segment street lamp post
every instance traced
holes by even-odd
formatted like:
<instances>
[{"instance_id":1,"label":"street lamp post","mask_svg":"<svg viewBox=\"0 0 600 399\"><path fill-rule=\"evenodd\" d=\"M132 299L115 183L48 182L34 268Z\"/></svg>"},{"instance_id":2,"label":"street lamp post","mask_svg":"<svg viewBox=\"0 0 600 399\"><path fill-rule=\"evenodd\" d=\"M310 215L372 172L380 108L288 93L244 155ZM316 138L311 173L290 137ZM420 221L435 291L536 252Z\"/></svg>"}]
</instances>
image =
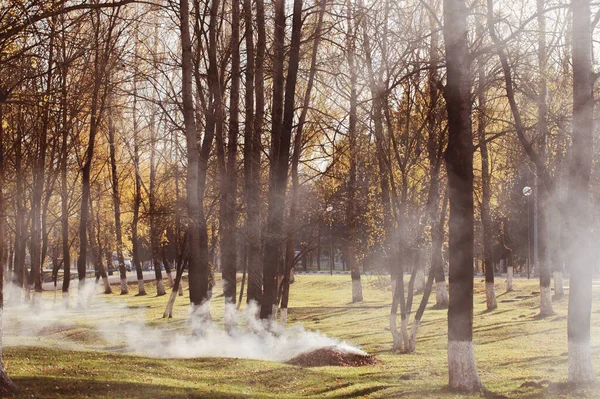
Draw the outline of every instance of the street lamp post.
<instances>
[{"instance_id":1,"label":"street lamp post","mask_svg":"<svg viewBox=\"0 0 600 399\"><path fill-rule=\"evenodd\" d=\"M335 267L335 258L333 252L334 247L333 244L333 230L332 215L333 207L334 206L331 205L327 206L326 210L328 214L328 220L330 235L330 247L329 251L330 275L333 275L333 271Z\"/></svg>"},{"instance_id":2,"label":"street lamp post","mask_svg":"<svg viewBox=\"0 0 600 399\"><path fill-rule=\"evenodd\" d=\"M530 279L530 260L531 256L530 251L531 253L530 234L530 202L528 197L532 194L533 190L530 186L525 186L522 191L523 195L526 197L527 205L527 224L528 246L527 269L527 278Z\"/></svg>"}]
</instances>

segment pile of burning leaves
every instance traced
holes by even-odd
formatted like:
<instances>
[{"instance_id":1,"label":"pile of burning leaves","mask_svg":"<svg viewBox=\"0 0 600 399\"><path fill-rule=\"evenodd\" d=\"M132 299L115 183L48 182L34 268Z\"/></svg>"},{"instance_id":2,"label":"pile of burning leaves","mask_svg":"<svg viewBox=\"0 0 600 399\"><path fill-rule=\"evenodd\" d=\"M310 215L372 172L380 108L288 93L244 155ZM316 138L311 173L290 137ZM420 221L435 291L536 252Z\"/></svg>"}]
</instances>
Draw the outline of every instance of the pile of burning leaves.
<instances>
[{"instance_id":1,"label":"pile of burning leaves","mask_svg":"<svg viewBox=\"0 0 600 399\"><path fill-rule=\"evenodd\" d=\"M306 367L335 366L350 367L354 367L377 364L374 356L364 353L343 351L333 346L331 347L326 347L303 353L285 362L288 364Z\"/></svg>"}]
</instances>

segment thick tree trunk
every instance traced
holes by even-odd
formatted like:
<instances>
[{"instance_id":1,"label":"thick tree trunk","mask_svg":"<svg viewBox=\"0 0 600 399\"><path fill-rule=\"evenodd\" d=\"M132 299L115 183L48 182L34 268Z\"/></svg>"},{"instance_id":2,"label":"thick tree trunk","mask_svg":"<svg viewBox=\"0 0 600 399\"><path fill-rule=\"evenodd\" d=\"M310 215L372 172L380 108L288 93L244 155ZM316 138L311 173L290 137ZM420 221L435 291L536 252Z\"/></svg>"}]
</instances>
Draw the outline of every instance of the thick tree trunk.
<instances>
[{"instance_id":1,"label":"thick tree trunk","mask_svg":"<svg viewBox=\"0 0 600 399\"><path fill-rule=\"evenodd\" d=\"M261 242L260 201L260 175L261 153L262 146L261 141L263 125L265 103L264 94L264 70L266 47L265 16L264 0L256 0L256 17L257 35L256 56L254 60L254 49L252 35L251 0L244 0L244 12L246 28L247 63L246 96L247 101L252 98L252 83L253 83L256 102L255 116L246 120L246 128L244 153L245 185L248 233L247 238L248 264L247 303L254 302L260 305L262 298L262 273L260 251ZM254 66L256 67L254 77L250 75ZM250 109L248 101L246 107L248 117Z\"/></svg>"},{"instance_id":2,"label":"thick tree trunk","mask_svg":"<svg viewBox=\"0 0 600 399\"><path fill-rule=\"evenodd\" d=\"M267 319L272 317L277 291L277 270L282 261L282 242L284 242L284 232L283 223L291 141L295 103L295 93L298 69L302 19L302 0L294 0L293 10L292 31L287 79L285 87L285 105L283 94L283 72L285 28L285 5L283 0L276 0L275 7L275 53L273 79L273 124L271 152L271 163L268 202L267 232L263 268L263 285L264 289L260 315L261 319Z\"/></svg>"},{"instance_id":3,"label":"thick tree trunk","mask_svg":"<svg viewBox=\"0 0 600 399\"><path fill-rule=\"evenodd\" d=\"M6 216L4 193L4 176L5 172L4 159L4 136L3 125L4 121L3 110L3 100L5 99L0 98L0 259L4 260L6 248L5 232ZM4 267L3 263L0 267L0 396L4 394L10 394L18 390L16 386L8 376L4 367L2 360L2 331L3 313L4 299L3 295L4 289Z\"/></svg>"},{"instance_id":4,"label":"thick tree trunk","mask_svg":"<svg viewBox=\"0 0 600 399\"><path fill-rule=\"evenodd\" d=\"M267 220L263 266L263 294L260 315L261 319L267 319L273 317L274 298L277 291L277 273L282 259L283 217L285 205L285 193L286 187L281 187L281 184L287 182L287 173L289 153L289 142L286 154L281 154L284 106L284 66L285 28L286 24L285 9L285 0L276 0L274 4L275 22L273 45L273 59L272 118L270 160L268 197ZM282 164L280 160L285 155L285 177L283 181L280 180Z\"/></svg>"},{"instance_id":5,"label":"thick tree trunk","mask_svg":"<svg viewBox=\"0 0 600 399\"><path fill-rule=\"evenodd\" d=\"M468 47L466 22L468 11L464 0L444 0L444 35L446 52L447 82L444 94L447 106L449 139L445 155L448 174L448 183L450 211L449 228L449 268L450 288L448 318L448 355L449 385L451 389L474 392L482 389L475 363L472 341L473 306L473 252L474 230L473 199L473 149L471 125L470 58Z\"/></svg>"},{"instance_id":6,"label":"thick tree trunk","mask_svg":"<svg viewBox=\"0 0 600 399\"><path fill-rule=\"evenodd\" d=\"M569 207L570 217L567 223L569 242L568 258L570 262L570 281L568 315L568 381L575 383L587 383L595 380L590 339L590 331L592 296L592 278L594 262L591 258L592 250L592 237L589 219L590 215L589 187L593 153L593 111L594 107L591 51L592 47L592 38L590 4L590 0L572 0L573 24L573 140L569 170L569 187L567 203Z\"/></svg>"},{"instance_id":7,"label":"thick tree trunk","mask_svg":"<svg viewBox=\"0 0 600 399\"><path fill-rule=\"evenodd\" d=\"M209 151L212 144L214 128L210 120L206 121L206 132L202 147L204 159L200 159L196 126L193 96L192 77L193 68L189 21L189 4L187 0L180 0L180 6L182 58L182 83L183 113L187 147L188 170L186 183L187 195L188 217L190 218L189 235L188 239L190 243L188 247L189 261L189 278L190 300L192 306L193 318L202 320L206 315L202 306L208 299L208 244L203 207L205 168ZM216 24L211 8L211 25ZM214 25L210 29L214 33ZM196 18L200 18L197 13ZM204 151L207 146L208 150Z\"/></svg>"}]
</instances>

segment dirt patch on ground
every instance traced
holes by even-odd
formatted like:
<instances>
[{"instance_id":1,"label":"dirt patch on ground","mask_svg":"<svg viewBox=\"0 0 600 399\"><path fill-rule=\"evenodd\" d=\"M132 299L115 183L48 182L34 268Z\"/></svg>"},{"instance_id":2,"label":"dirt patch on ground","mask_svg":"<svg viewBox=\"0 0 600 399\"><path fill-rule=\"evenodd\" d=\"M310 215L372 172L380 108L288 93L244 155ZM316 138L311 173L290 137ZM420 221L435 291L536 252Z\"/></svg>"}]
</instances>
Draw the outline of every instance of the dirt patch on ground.
<instances>
[{"instance_id":1,"label":"dirt patch on ground","mask_svg":"<svg viewBox=\"0 0 600 399\"><path fill-rule=\"evenodd\" d=\"M346 367L356 367L376 364L377 362L376 358L372 355L342 351L334 347L327 347L300 354L284 363L305 367L339 366Z\"/></svg>"},{"instance_id":2,"label":"dirt patch on ground","mask_svg":"<svg viewBox=\"0 0 600 399\"><path fill-rule=\"evenodd\" d=\"M104 343L104 340L101 334L92 329L84 327L79 327L62 324L43 327L37 335L40 336L61 340L68 340L79 343Z\"/></svg>"}]
</instances>

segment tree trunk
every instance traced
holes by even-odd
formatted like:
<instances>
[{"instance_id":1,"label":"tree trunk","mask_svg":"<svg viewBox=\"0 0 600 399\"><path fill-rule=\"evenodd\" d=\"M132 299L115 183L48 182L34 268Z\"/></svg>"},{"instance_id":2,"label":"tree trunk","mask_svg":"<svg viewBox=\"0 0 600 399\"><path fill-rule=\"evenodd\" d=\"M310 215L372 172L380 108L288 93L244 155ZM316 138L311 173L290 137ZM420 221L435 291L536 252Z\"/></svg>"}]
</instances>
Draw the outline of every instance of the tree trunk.
<instances>
[{"instance_id":1,"label":"tree trunk","mask_svg":"<svg viewBox=\"0 0 600 399\"><path fill-rule=\"evenodd\" d=\"M380 198L383 209L383 218L385 237L384 250L387 254L386 259L387 265L391 275L393 288L393 298L390 317L390 326L394 325L392 332L394 340L397 333L396 326L396 314L399 301L401 312L401 318L406 316L405 310L404 289L403 277L404 273L402 262L395 261L395 257L389 254L400 254L401 250L393 250L393 219L391 207L390 186L390 177L385 158L386 156L384 146L382 111L382 98L383 94L381 90L380 83L376 81L372 58L369 36L366 26L366 15L362 9L360 19L362 23L363 33L363 46L368 74L369 87L372 99L372 116L374 123L375 142L381 192ZM362 0L357 4L362 8ZM395 343L394 348L399 349ZM403 334L404 338L408 335Z\"/></svg>"},{"instance_id":2,"label":"tree trunk","mask_svg":"<svg viewBox=\"0 0 600 399\"><path fill-rule=\"evenodd\" d=\"M69 232L69 214L67 170L68 168L68 145L69 135L67 101L68 90L67 83L67 74L68 70L66 62L63 65L61 81L61 109L62 129L61 152L62 156L61 169L61 229L62 243L63 265L63 281L62 288L63 306L69 306L69 288L71 276L70 274L71 266ZM66 53L66 41L63 39L61 44L63 55Z\"/></svg>"},{"instance_id":3,"label":"tree trunk","mask_svg":"<svg viewBox=\"0 0 600 399\"><path fill-rule=\"evenodd\" d=\"M102 256L103 251L101 244L101 224L100 210L101 192L99 184L97 187L97 208L96 212L95 223L88 223L88 229L89 241L92 246L92 252L94 259L97 276L98 281L98 277L102 278L104 287L104 294L112 294L112 290L108 281L108 278L105 267L103 263ZM90 197L90 213L94 213L92 200ZM109 263L107 267L111 264Z\"/></svg>"},{"instance_id":4,"label":"tree trunk","mask_svg":"<svg viewBox=\"0 0 600 399\"><path fill-rule=\"evenodd\" d=\"M169 299L164 313L162 318L172 318L173 307L177 296L178 291L180 290L182 285L181 280L185 266L182 255L177 261L176 270L176 275L175 279ZM186 232L184 240L184 245L185 247L188 239L188 233Z\"/></svg>"},{"instance_id":5,"label":"tree trunk","mask_svg":"<svg viewBox=\"0 0 600 399\"><path fill-rule=\"evenodd\" d=\"M516 101L514 91L511 72L507 57L502 48L494 27L495 22L493 12L493 0L487 0L488 8L487 12L488 26L491 38L496 48L503 70L506 87L506 93L515 122L515 126L518 138L535 167L536 178L540 176L541 184L536 184L536 197L539 196L545 209L548 194L552 191L554 185L549 178L548 173L543 160L535 151L525 136L525 130ZM550 272L548 263L545 258L545 254L542 254L543 260L540 264L540 286L541 290L540 315L544 317L553 313L550 291ZM545 215L542 224L542 241L546 238Z\"/></svg>"},{"instance_id":6,"label":"tree trunk","mask_svg":"<svg viewBox=\"0 0 600 399\"><path fill-rule=\"evenodd\" d=\"M150 232L150 238L152 262L154 267L157 296L162 296L166 294L162 274L160 250L161 246L160 241L161 233L156 211L156 166L155 161L156 137L154 117L152 115L150 130L151 138L150 143L151 147L150 164L150 173L149 196L148 200L149 204Z\"/></svg>"},{"instance_id":7,"label":"tree trunk","mask_svg":"<svg viewBox=\"0 0 600 399\"><path fill-rule=\"evenodd\" d=\"M170 288L172 288L174 284L171 265L167 257L167 248L166 250L167 244L162 242L161 247L161 253L162 261L166 271L169 285Z\"/></svg>"},{"instance_id":8,"label":"tree trunk","mask_svg":"<svg viewBox=\"0 0 600 399\"><path fill-rule=\"evenodd\" d=\"M362 302L363 298L360 270L355 251L356 239L356 197L357 153L357 73L354 58L355 54L356 32L358 31L353 24L352 4L347 0L347 18L346 51L350 77L350 102L348 135L349 151L348 194L346 213L347 221L347 261L351 272L352 288L352 303Z\"/></svg>"},{"instance_id":9,"label":"tree trunk","mask_svg":"<svg viewBox=\"0 0 600 399\"><path fill-rule=\"evenodd\" d=\"M448 355L449 385L451 389L474 392L482 389L475 363L472 341L473 306L473 251L474 229L473 200L473 149L471 125L470 64L470 56L468 48L466 22L468 11L464 0L444 0L444 26L443 31L446 51L447 81L445 93L448 120L449 140L445 155L447 169L450 211L449 228L449 284L450 288L448 318Z\"/></svg>"},{"instance_id":10,"label":"tree trunk","mask_svg":"<svg viewBox=\"0 0 600 399\"><path fill-rule=\"evenodd\" d=\"M52 88L54 53L55 25L55 21L52 17L49 44L49 52L46 90L45 95L44 113L40 133L37 138L37 157L33 175L33 193L31 206L32 210L31 239L31 272L35 291L32 305L38 307L42 304L40 304L42 289L42 236L43 232L41 228L42 218L42 201L44 190L44 185L47 149L47 141L50 122L50 108Z\"/></svg>"},{"instance_id":11,"label":"tree trunk","mask_svg":"<svg viewBox=\"0 0 600 399\"><path fill-rule=\"evenodd\" d=\"M133 129L134 147L133 156L135 180L132 228L132 258L133 265L136 271L138 286L138 292L137 296L142 296L146 295L144 284L142 266L140 260L140 242L138 232L139 215L142 199L141 195L142 183L140 171L139 148L139 133L137 117L137 94L136 79L134 78L133 87L133 100L132 109ZM136 52L137 55L137 47Z\"/></svg>"},{"instance_id":12,"label":"tree trunk","mask_svg":"<svg viewBox=\"0 0 600 399\"><path fill-rule=\"evenodd\" d=\"M478 101L477 120L477 126L478 140L481 158L482 188L481 211L483 243L483 264L485 275L486 303L487 309L489 311L496 309L497 305L494 283L494 270L492 256L492 226L490 212L491 188L490 190L491 181L488 150L486 138L486 129L487 125L486 121L485 108L486 99L485 92L485 79L486 79L483 61L480 60L478 67L478 74L479 76L477 94Z\"/></svg>"},{"instance_id":13,"label":"tree trunk","mask_svg":"<svg viewBox=\"0 0 600 399\"><path fill-rule=\"evenodd\" d=\"M439 270L441 262L443 264L442 250L444 239L444 228L446 216L448 200L447 194L445 195L443 201L442 209L439 216L440 221L431 220L432 247L431 260L431 265L421 302L414 318L411 330L408 352L414 352L416 348L416 343L418 331L420 326L422 317L426 308L432 289L433 283L437 270Z\"/></svg>"},{"instance_id":14,"label":"tree trunk","mask_svg":"<svg viewBox=\"0 0 600 399\"><path fill-rule=\"evenodd\" d=\"M95 32L95 40L94 69L94 81L91 102L88 144L81 173L82 175L82 186L79 233L80 248L77 263L79 286L80 305L84 299L82 296L85 283L88 247L87 228L89 211L91 166L94 154L95 139L100 119L99 105L100 87L102 83L102 79L100 70L101 66L101 61L99 44L99 13L94 13L97 17Z\"/></svg>"},{"instance_id":15,"label":"tree trunk","mask_svg":"<svg viewBox=\"0 0 600 399\"><path fill-rule=\"evenodd\" d=\"M569 241L570 281L568 315L568 381L574 383L587 383L595 380L590 339L590 324L591 320L593 261L592 257L592 236L589 218L590 214L589 187L593 153L593 112L594 106L591 52L592 46L592 38L590 4L590 0L572 0L573 24L573 48L572 52L573 62L573 141L569 166L569 186L567 203L570 208L570 217L567 223Z\"/></svg>"},{"instance_id":16,"label":"tree trunk","mask_svg":"<svg viewBox=\"0 0 600 399\"><path fill-rule=\"evenodd\" d=\"M311 62L309 72L309 77L299 120L294 139L291 170L292 184L291 201L289 219L287 224L288 226L286 251L285 268L282 283L281 316L281 323L284 327L287 322L287 312L289 297L289 290L291 281L291 275L295 266L295 239L296 221L298 209L298 194L299 186L298 167L301 153L304 142L304 137L303 133L309 108L311 95L316 73L317 61L317 56L321 35L323 20L327 2L324 0L320 0L319 5L319 12L317 24L315 28L311 57Z\"/></svg>"},{"instance_id":17,"label":"tree trunk","mask_svg":"<svg viewBox=\"0 0 600 399\"><path fill-rule=\"evenodd\" d=\"M220 226L222 279L225 307L225 329L230 332L236 327L236 298L237 246L237 215L236 211L237 203L237 143L239 132L239 108L240 86L240 50L239 46L240 40L239 26L240 22L240 5L239 0L232 0L231 45L232 51L229 130L227 144L223 143L223 133L217 130L217 155L219 162L221 195L220 200ZM225 150L227 157L225 161Z\"/></svg>"},{"instance_id":18,"label":"tree trunk","mask_svg":"<svg viewBox=\"0 0 600 399\"><path fill-rule=\"evenodd\" d=\"M21 302L22 293L25 282L24 278L26 271L24 263L25 261L25 231L26 227L25 220L25 211L23 203L24 192L23 185L23 179L16 179L16 195L15 203L16 209L15 232L15 254L13 283L16 287L15 298L15 302ZM17 137L15 145L15 174L22 177L22 143L23 137L22 114L19 108L18 118L19 122L17 128Z\"/></svg>"},{"instance_id":19,"label":"tree trunk","mask_svg":"<svg viewBox=\"0 0 600 399\"><path fill-rule=\"evenodd\" d=\"M281 154L281 150L284 107L284 57L286 16L285 15L285 0L274 0L275 23L273 45L273 58L272 118L270 160L267 220L263 266L263 294L260 315L261 319L267 319L272 317L275 296L277 291L277 270L279 270L282 256L281 245L283 233L283 217L285 205L285 187L281 187L281 184L287 182L287 165L289 154L289 146L286 154ZM279 159L285 155L285 180L280 181L282 164Z\"/></svg>"},{"instance_id":20,"label":"tree trunk","mask_svg":"<svg viewBox=\"0 0 600 399\"><path fill-rule=\"evenodd\" d=\"M3 103L4 99L0 98L0 259L4 259L6 250L5 245L6 242L5 235L6 215L4 193L4 176L5 172L4 157L4 136L3 125L4 121L3 110ZM18 390L16 386L12 381L7 374L2 361L2 329L3 313L4 299L3 295L4 289L4 265L1 265L0 270L0 395L13 393Z\"/></svg>"},{"instance_id":21,"label":"tree trunk","mask_svg":"<svg viewBox=\"0 0 600 399\"><path fill-rule=\"evenodd\" d=\"M245 134L244 162L245 172L245 184L248 232L247 236L248 266L247 303L255 302L260 306L262 299L262 274L260 254L261 239L260 206L260 170L262 145L261 140L263 125L265 103L264 96L264 68L266 48L265 15L264 0L256 0L256 14L257 35L256 56L254 65L254 49L252 35L251 0L244 0L244 10L246 29L247 60L246 97L247 101L252 98L252 82L256 99L256 106L254 118L246 120L247 130L252 129ZM254 82L250 75L255 65ZM247 115L248 115L250 103L246 102Z\"/></svg>"},{"instance_id":22,"label":"tree trunk","mask_svg":"<svg viewBox=\"0 0 600 399\"><path fill-rule=\"evenodd\" d=\"M544 317L553 314L553 310L551 292L551 273L553 268L551 267L549 253L549 231L548 218L550 211L549 188L537 179L535 180L542 184L535 184L535 189L537 205L538 233L538 260L540 267L540 315ZM539 154L542 163L546 166L547 162L547 151L546 151L548 135L547 78L547 63L546 36L545 32L546 28L546 21L544 9L544 0L537 0L538 26L538 58L540 78L540 82L538 104L538 120L537 131L541 141ZM534 171L538 174L537 167Z\"/></svg>"},{"instance_id":23,"label":"tree trunk","mask_svg":"<svg viewBox=\"0 0 600 399\"><path fill-rule=\"evenodd\" d=\"M194 316L203 316L196 313L202 304L207 300L208 286L208 271L207 244L206 230L204 224L204 214L202 206L203 188L201 182L201 165L199 153L194 107L192 80L193 65L192 60L192 49L189 24L189 4L187 0L180 0L180 22L182 53L182 91L184 124L186 137L188 168L186 182L188 215L190 219L189 234L189 278L190 300Z\"/></svg>"},{"instance_id":24,"label":"tree trunk","mask_svg":"<svg viewBox=\"0 0 600 399\"><path fill-rule=\"evenodd\" d=\"M116 154L115 127L113 117L114 109L111 109L108 124L108 132L110 156L112 191L113 206L115 222L116 248L120 277L120 292L122 296L128 294L128 289L125 262L123 252L122 227L121 224L120 197L118 171L117 169Z\"/></svg>"},{"instance_id":25,"label":"tree trunk","mask_svg":"<svg viewBox=\"0 0 600 399\"><path fill-rule=\"evenodd\" d=\"M283 224L286 190L288 178L288 168L295 103L295 93L298 69L302 19L302 0L294 0L290 54L287 79L285 87L285 105L283 94L283 74L285 27L285 2L281 0L275 0L275 47L273 67L273 108L272 117L273 121L271 151L271 162L268 204L267 232L263 268L263 285L264 289L260 315L261 319L267 319L272 317L277 291L277 276L276 272L282 260L282 242L284 242L284 231Z\"/></svg>"}]
</instances>

